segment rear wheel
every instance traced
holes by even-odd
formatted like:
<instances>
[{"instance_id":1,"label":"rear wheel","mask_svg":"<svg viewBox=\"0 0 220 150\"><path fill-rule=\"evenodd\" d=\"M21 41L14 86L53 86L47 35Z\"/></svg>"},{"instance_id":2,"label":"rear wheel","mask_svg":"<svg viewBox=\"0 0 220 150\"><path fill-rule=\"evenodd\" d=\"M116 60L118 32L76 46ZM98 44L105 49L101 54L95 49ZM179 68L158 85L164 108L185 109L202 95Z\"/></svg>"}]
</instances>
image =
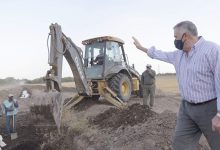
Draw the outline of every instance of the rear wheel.
<instances>
[{"instance_id":1,"label":"rear wheel","mask_svg":"<svg viewBox=\"0 0 220 150\"><path fill-rule=\"evenodd\" d=\"M132 88L131 86L131 82L128 76L122 73L119 73L109 80L109 86L117 95L122 101L128 101L131 95Z\"/></svg>"}]
</instances>

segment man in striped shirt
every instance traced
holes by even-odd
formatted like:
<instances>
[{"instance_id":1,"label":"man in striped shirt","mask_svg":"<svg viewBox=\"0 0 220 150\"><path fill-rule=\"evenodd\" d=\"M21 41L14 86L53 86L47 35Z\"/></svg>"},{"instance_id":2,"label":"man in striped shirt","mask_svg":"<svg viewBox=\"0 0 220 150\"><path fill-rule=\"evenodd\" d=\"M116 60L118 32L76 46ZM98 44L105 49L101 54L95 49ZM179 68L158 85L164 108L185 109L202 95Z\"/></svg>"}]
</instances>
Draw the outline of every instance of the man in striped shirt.
<instances>
[{"instance_id":1,"label":"man in striped shirt","mask_svg":"<svg viewBox=\"0 0 220 150\"><path fill-rule=\"evenodd\" d=\"M179 85L180 92L182 97L182 102L179 110L175 132L172 143L173 150L195 150L197 146L202 133L203 133L207 140L212 150L220 150L220 46L210 41L206 41L203 37L199 36L195 24L189 21L183 21L174 26L174 35L175 39L174 44L178 50L171 52L166 52L158 50L154 47L148 49L142 46L137 39L133 37L134 43L136 47L142 51L147 53L149 57L170 63L174 65L176 71L176 75Z\"/></svg>"}]
</instances>

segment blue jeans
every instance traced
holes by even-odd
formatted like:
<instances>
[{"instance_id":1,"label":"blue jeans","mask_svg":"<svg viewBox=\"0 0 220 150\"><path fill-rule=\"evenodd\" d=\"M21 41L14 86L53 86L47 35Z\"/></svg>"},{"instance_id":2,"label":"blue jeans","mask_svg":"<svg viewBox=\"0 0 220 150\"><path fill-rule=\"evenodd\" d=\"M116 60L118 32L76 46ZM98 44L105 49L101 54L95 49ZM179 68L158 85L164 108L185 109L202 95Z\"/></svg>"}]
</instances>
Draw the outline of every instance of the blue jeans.
<instances>
[{"instance_id":1,"label":"blue jeans","mask_svg":"<svg viewBox=\"0 0 220 150\"><path fill-rule=\"evenodd\" d=\"M14 129L13 126L13 115L6 115L6 131L8 134L12 132L12 133L16 131L16 115L14 115ZM12 123L12 129L11 126L11 121Z\"/></svg>"}]
</instances>

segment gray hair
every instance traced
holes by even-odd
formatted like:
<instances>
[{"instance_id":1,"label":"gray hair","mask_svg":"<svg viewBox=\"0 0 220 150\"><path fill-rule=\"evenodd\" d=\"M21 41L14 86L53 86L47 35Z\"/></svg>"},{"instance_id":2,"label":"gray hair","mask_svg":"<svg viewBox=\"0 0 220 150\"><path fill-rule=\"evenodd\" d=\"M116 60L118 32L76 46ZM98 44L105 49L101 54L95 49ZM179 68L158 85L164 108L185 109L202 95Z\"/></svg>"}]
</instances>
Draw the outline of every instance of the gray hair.
<instances>
[{"instance_id":1,"label":"gray hair","mask_svg":"<svg viewBox=\"0 0 220 150\"><path fill-rule=\"evenodd\" d=\"M198 36L198 33L197 28L193 22L189 21L183 21L179 23L174 26L173 29L177 29L177 28L185 32L187 32L192 35L194 36Z\"/></svg>"}]
</instances>

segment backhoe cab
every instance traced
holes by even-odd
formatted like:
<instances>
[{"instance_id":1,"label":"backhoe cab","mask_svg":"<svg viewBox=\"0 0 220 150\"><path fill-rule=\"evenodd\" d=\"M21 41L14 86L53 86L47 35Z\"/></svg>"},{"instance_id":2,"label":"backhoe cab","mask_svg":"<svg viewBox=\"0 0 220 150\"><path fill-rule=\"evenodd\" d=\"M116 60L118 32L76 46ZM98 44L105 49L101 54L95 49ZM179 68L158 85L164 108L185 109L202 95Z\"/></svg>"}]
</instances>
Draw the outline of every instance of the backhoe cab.
<instances>
[{"instance_id":1,"label":"backhoe cab","mask_svg":"<svg viewBox=\"0 0 220 150\"><path fill-rule=\"evenodd\" d=\"M100 94L97 88L95 88L98 84L99 80L103 80L107 82L107 84L112 91L116 93L117 97L124 101L128 101L131 95L131 92L139 90L138 88L139 76L138 72L133 69L135 68L130 67L127 62L126 57L123 46L124 42L120 39L115 37L105 36L86 40L81 43L85 46L85 55L84 59L85 73L88 81L91 81L93 86L93 95L99 96Z\"/></svg>"}]
</instances>

